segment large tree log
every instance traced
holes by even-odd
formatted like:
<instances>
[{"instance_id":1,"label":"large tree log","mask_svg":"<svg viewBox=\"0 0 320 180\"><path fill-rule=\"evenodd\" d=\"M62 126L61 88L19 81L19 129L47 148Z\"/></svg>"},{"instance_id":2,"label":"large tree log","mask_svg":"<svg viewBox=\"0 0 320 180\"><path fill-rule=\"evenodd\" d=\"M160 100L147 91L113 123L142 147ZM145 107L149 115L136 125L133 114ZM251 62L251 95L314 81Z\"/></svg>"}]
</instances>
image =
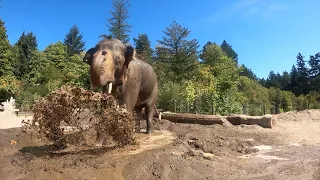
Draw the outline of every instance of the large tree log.
<instances>
[{"instance_id":1,"label":"large tree log","mask_svg":"<svg viewBox=\"0 0 320 180\"><path fill-rule=\"evenodd\" d=\"M215 115L202 115L196 114L178 113L162 112L164 113L160 113L159 119L164 119L168 120L172 122L180 123L184 123L199 124L204 125L223 124L225 121L225 119L234 125L246 124L247 125L255 125L255 124L265 128L273 128L276 124L276 116L271 115L259 116L236 115L223 116ZM159 115L155 113L155 117Z\"/></svg>"},{"instance_id":2,"label":"large tree log","mask_svg":"<svg viewBox=\"0 0 320 180\"><path fill-rule=\"evenodd\" d=\"M222 124L224 123L223 118L222 116L206 115L193 114L181 113L173 113L163 112L165 113L161 113L161 115L160 119L164 119L168 120L172 122L181 123L189 123L194 124L209 125L218 124Z\"/></svg>"},{"instance_id":3,"label":"large tree log","mask_svg":"<svg viewBox=\"0 0 320 180\"><path fill-rule=\"evenodd\" d=\"M241 115L235 114L226 116L212 115L206 115L194 114L182 113L162 112L162 110L157 111L161 113L160 114L156 113L154 113L154 117L156 117L160 119L164 119L168 120L172 122L180 123L184 123L199 124L204 125L223 124L227 119L231 124L235 125L239 125L243 124L250 125L258 125L265 128L273 128L276 124L276 116L272 115L256 116ZM144 115L144 110L143 113Z\"/></svg>"},{"instance_id":4,"label":"large tree log","mask_svg":"<svg viewBox=\"0 0 320 180\"><path fill-rule=\"evenodd\" d=\"M230 115L225 118L231 123L234 125L238 125L242 124L251 125L256 124L265 128L273 128L276 124L276 116L271 115L257 116L238 115Z\"/></svg>"}]
</instances>

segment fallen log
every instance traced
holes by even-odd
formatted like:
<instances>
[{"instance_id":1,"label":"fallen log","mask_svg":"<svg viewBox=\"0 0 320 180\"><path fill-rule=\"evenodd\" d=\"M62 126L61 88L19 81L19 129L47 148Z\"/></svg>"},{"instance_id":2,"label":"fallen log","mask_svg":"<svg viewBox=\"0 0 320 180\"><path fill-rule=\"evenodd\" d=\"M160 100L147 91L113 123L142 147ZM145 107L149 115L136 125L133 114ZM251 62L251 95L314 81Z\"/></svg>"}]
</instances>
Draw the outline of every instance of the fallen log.
<instances>
[{"instance_id":1,"label":"fallen log","mask_svg":"<svg viewBox=\"0 0 320 180\"><path fill-rule=\"evenodd\" d=\"M233 125L239 125L243 124L248 125L258 125L264 128L273 128L276 124L276 116L271 115L257 116L240 115L236 114L228 115L229 116L210 115L194 114L182 113L162 112L158 113L154 113L154 117L156 117L160 119L165 119L171 121L171 122L182 123L198 124L205 125L222 124L226 121L230 122ZM144 111L143 114L144 116Z\"/></svg>"},{"instance_id":2,"label":"fallen log","mask_svg":"<svg viewBox=\"0 0 320 180\"><path fill-rule=\"evenodd\" d=\"M256 124L262 127L267 128L273 128L276 124L276 116L271 115L257 116L238 115L230 115L225 117L228 121L234 125L246 124L247 125L252 125Z\"/></svg>"},{"instance_id":3,"label":"fallen log","mask_svg":"<svg viewBox=\"0 0 320 180\"><path fill-rule=\"evenodd\" d=\"M243 124L250 125L258 125L264 128L273 128L276 124L276 116L270 115L258 116L236 115L223 116L215 115L201 115L197 114L177 113L173 113L163 112L165 113L160 113L159 119L166 119L172 122L180 123L184 123L199 124L204 125L223 124L225 121L225 119L234 125L239 125Z\"/></svg>"},{"instance_id":4,"label":"fallen log","mask_svg":"<svg viewBox=\"0 0 320 180\"><path fill-rule=\"evenodd\" d=\"M189 123L194 124L209 125L218 124L222 124L224 123L223 118L222 116L210 115L189 114L187 113L171 113L166 112L162 113L159 114L161 114L159 119L164 119L168 120L172 122L181 123Z\"/></svg>"}]
</instances>

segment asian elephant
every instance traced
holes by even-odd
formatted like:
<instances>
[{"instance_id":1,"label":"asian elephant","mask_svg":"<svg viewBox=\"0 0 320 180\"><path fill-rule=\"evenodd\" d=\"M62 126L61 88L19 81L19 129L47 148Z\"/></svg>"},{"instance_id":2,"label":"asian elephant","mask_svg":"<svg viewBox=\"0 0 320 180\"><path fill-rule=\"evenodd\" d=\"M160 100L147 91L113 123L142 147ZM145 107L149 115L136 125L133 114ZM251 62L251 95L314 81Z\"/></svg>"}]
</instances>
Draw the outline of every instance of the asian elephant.
<instances>
[{"instance_id":1,"label":"asian elephant","mask_svg":"<svg viewBox=\"0 0 320 180\"><path fill-rule=\"evenodd\" d=\"M134 50L132 46L123 44L119 39L105 39L100 41L95 47L88 50L82 60L85 61L90 65L90 73L91 89L93 90L100 86L106 94L108 86L108 93L114 93L118 88L120 91L120 95L124 102L125 103L127 112L132 113L135 109L139 114L144 107L146 116L147 128L147 134L151 134L153 130L153 124L152 122L155 108L155 104L158 97L158 84L156 75L151 65L134 57Z\"/></svg>"}]
</instances>

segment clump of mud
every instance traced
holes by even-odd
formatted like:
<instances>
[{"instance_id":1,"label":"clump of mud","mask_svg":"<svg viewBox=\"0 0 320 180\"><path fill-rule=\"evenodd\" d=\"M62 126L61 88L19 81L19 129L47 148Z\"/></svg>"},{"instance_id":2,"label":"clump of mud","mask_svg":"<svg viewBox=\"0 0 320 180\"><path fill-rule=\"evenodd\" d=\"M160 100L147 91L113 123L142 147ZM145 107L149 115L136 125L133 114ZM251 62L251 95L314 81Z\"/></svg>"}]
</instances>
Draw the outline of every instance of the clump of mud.
<instances>
[{"instance_id":1,"label":"clump of mud","mask_svg":"<svg viewBox=\"0 0 320 180\"><path fill-rule=\"evenodd\" d=\"M123 106L119 107L119 103L113 96L87 90L80 88L69 86L62 86L59 90L55 91L43 98L36 101L32 109L33 115L33 119L25 124L23 127L24 131L40 139L46 139L61 147L66 147L67 145L84 146L88 147L96 146L97 144L111 147L112 146L120 147L130 144L134 141L133 134L134 136L135 123L132 116L128 113L126 113Z\"/></svg>"}]
</instances>

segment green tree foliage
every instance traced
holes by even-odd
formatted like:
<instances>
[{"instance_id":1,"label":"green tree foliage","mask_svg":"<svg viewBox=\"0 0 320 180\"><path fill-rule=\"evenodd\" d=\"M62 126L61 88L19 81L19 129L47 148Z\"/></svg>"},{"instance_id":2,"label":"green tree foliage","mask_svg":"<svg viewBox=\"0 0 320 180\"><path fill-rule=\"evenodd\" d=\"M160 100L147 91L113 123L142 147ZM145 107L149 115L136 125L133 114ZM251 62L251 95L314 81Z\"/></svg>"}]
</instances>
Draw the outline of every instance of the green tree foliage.
<instances>
[{"instance_id":1,"label":"green tree foliage","mask_svg":"<svg viewBox=\"0 0 320 180\"><path fill-rule=\"evenodd\" d=\"M68 55L71 56L75 54L80 54L80 52L84 51L85 44L86 43L82 40L83 36L80 32L77 26L75 25L74 24L66 35L64 41L64 45L66 46Z\"/></svg>"},{"instance_id":2,"label":"green tree foliage","mask_svg":"<svg viewBox=\"0 0 320 180\"><path fill-rule=\"evenodd\" d=\"M220 46L222 50L228 57L233 59L237 64L238 62L238 54L233 50L232 46L228 44L224 39L222 43Z\"/></svg>"},{"instance_id":3,"label":"green tree foliage","mask_svg":"<svg viewBox=\"0 0 320 180\"><path fill-rule=\"evenodd\" d=\"M241 106L238 100L237 93L237 84L239 76L238 67L237 69L235 61L225 55L221 48L217 45L209 45L204 52L206 59L203 63L210 67L211 73L214 77L216 81L216 91L214 95L213 94L216 110L219 113L224 114L232 112L239 112Z\"/></svg>"},{"instance_id":4,"label":"green tree foliage","mask_svg":"<svg viewBox=\"0 0 320 180\"><path fill-rule=\"evenodd\" d=\"M320 52L312 56L311 54L309 62L308 63L310 67L309 73L310 79L310 89L311 91L315 91L320 90Z\"/></svg>"},{"instance_id":5,"label":"green tree foliage","mask_svg":"<svg viewBox=\"0 0 320 180\"><path fill-rule=\"evenodd\" d=\"M28 74L29 70L30 71L28 67L28 62L30 61L31 57L33 51L37 50L37 46L38 46L37 42L36 37L32 32L25 34L25 32L23 32L18 41L14 45L17 51L16 57L14 58L17 58L16 63L17 61L16 70L16 76L18 79L22 79L24 75Z\"/></svg>"},{"instance_id":6,"label":"green tree foliage","mask_svg":"<svg viewBox=\"0 0 320 180\"><path fill-rule=\"evenodd\" d=\"M20 88L20 81L15 78L14 76L10 75L3 75L5 76L0 76L0 99L2 100L9 99L11 97L15 97L17 94Z\"/></svg>"},{"instance_id":7,"label":"green tree foliage","mask_svg":"<svg viewBox=\"0 0 320 180\"><path fill-rule=\"evenodd\" d=\"M247 107L248 114L251 115L262 115L264 112L265 109L267 113L268 112L271 107L271 103L270 105L269 98L268 89L262 86L256 81L251 79L251 78L244 76L240 76L239 79L238 89L241 99L241 103Z\"/></svg>"},{"instance_id":8,"label":"green tree foliage","mask_svg":"<svg viewBox=\"0 0 320 180\"><path fill-rule=\"evenodd\" d=\"M218 86L221 91L231 89L231 87L236 85L236 82L239 75L238 74L238 70L234 61L230 58L225 55L220 47L216 45L209 45L204 52L207 59L204 63L212 67L212 73L214 77L218 78Z\"/></svg>"},{"instance_id":9,"label":"green tree foliage","mask_svg":"<svg viewBox=\"0 0 320 180\"><path fill-rule=\"evenodd\" d=\"M60 41L54 44L50 44L44 51L45 56L49 61L54 63L55 67L56 67L61 70L63 70L65 67L65 63L67 60L68 55L67 54L67 49L65 45L61 42Z\"/></svg>"},{"instance_id":10,"label":"green tree foliage","mask_svg":"<svg viewBox=\"0 0 320 180\"><path fill-rule=\"evenodd\" d=\"M128 6L130 6L128 0L112 0L114 11L110 11L111 15L111 17L107 19L108 23L107 25L111 36L120 40L125 43L129 42L130 38L129 34L127 34L131 32L132 25L129 25L127 21L127 20L129 17ZM102 35L103 38L106 35Z\"/></svg>"},{"instance_id":11,"label":"green tree foliage","mask_svg":"<svg viewBox=\"0 0 320 180\"><path fill-rule=\"evenodd\" d=\"M278 72L277 74L275 73L273 72L275 71L270 71L269 75L266 81L266 87L270 88L271 87L280 88L281 86L281 76Z\"/></svg>"},{"instance_id":12,"label":"green tree foliage","mask_svg":"<svg viewBox=\"0 0 320 180\"><path fill-rule=\"evenodd\" d=\"M205 60L203 61L207 60L206 55L205 53L208 46L211 45L218 45L214 42L213 44L211 41L208 41L203 47L203 48L200 55L200 59Z\"/></svg>"},{"instance_id":13,"label":"green tree foliage","mask_svg":"<svg viewBox=\"0 0 320 180\"><path fill-rule=\"evenodd\" d=\"M133 40L135 44L136 50L136 56L140 59L145 61L149 63L151 63L152 56L153 54L153 50L152 50L150 41L147 35L147 34L143 33L145 34L140 34L139 33L138 38L134 38Z\"/></svg>"},{"instance_id":14,"label":"green tree foliage","mask_svg":"<svg viewBox=\"0 0 320 180\"><path fill-rule=\"evenodd\" d=\"M48 59L46 58L44 53L37 51L33 51L31 55L31 58L29 62L28 63L28 67L30 71L27 74L26 78L28 81L29 85L34 85L44 83L42 80L43 76L44 76L43 71L51 65L52 65L52 62L48 61Z\"/></svg>"},{"instance_id":15,"label":"green tree foliage","mask_svg":"<svg viewBox=\"0 0 320 180\"><path fill-rule=\"evenodd\" d=\"M0 78L1 76L12 75L10 76L14 75L14 67L15 65L12 58L12 53L10 44L7 36L7 32L5 26L4 27L4 23L0 18Z\"/></svg>"},{"instance_id":16,"label":"green tree foliage","mask_svg":"<svg viewBox=\"0 0 320 180\"><path fill-rule=\"evenodd\" d=\"M254 74L252 70L248 68L244 65L241 65L239 68L239 75L241 76L245 76L253 80L258 80L258 77Z\"/></svg>"},{"instance_id":17,"label":"green tree foliage","mask_svg":"<svg viewBox=\"0 0 320 180\"><path fill-rule=\"evenodd\" d=\"M62 69L62 73L64 76L64 83L70 84L75 86L88 88L90 87L89 72L89 66L85 63L82 60L81 56L77 54L73 54L75 55L71 56L64 67L63 71Z\"/></svg>"},{"instance_id":18,"label":"green tree foliage","mask_svg":"<svg viewBox=\"0 0 320 180\"><path fill-rule=\"evenodd\" d=\"M306 61L304 60L304 56L303 56L299 53L298 52L297 59L297 78L298 82L297 86L298 86L296 89L295 94L299 95L302 94L306 95L309 91L309 71L307 66L306 65Z\"/></svg>"},{"instance_id":19,"label":"green tree foliage","mask_svg":"<svg viewBox=\"0 0 320 180\"><path fill-rule=\"evenodd\" d=\"M160 46L156 47L157 53L157 59L170 64L170 67L174 74L175 80L178 81L185 79L187 80L193 78L193 75L197 69L197 55L198 41L194 39L190 40L186 40L191 31L184 27L180 25L174 20L164 32L165 36L161 39L163 40L158 40Z\"/></svg>"}]
</instances>

